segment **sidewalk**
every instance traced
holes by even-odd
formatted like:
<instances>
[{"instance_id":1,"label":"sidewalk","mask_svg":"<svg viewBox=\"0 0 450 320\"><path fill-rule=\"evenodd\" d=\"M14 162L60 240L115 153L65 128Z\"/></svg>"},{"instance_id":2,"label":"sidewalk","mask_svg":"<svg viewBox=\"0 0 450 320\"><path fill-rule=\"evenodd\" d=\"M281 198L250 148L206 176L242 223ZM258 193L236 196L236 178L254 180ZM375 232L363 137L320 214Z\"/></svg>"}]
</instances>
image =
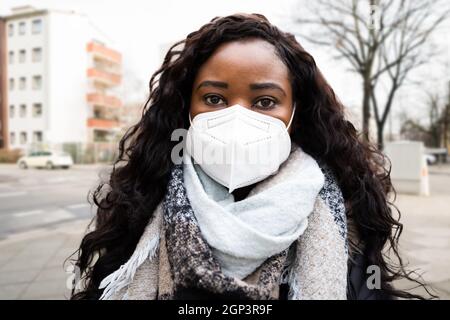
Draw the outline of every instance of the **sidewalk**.
<instances>
[{"instance_id":1,"label":"sidewalk","mask_svg":"<svg viewBox=\"0 0 450 320\"><path fill-rule=\"evenodd\" d=\"M427 284L431 285L437 295L442 299L450 300L450 195L436 195L428 197L421 197L406 195L399 195L396 203L402 214L401 222L404 224L404 229L400 239L400 253L405 263L409 263L407 270L413 270L417 269ZM402 288L411 288L413 285L402 280L397 285ZM425 295L427 293L419 287L415 292Z\"/></svg>"},{"instance_id":2,"label":"sidewalk","mask_svg":"<svg viewBox=\"0 0 450 320\"><path fill-rule=\"evenodd\" d=\"M88 224L89 220L79 220L53 228L43 229L15 235L0 242L0 299L65 299L70 296L66 285L69 275L63 267L64 260L77 249L82 235ZM401 221L404 225L404 231L401 237L400 246L400 252L405 261L409 263L408 269L419 269L427 283L432 285L440 299L450 299L450 166L436 168L430 168L431 196L427 197L408 195L398 195L396 203L402 214ZM407 288L413 285L400 280L396 285L402 288ZM413 291L423 294L423 290L419 288Z\"/></svg>"},{"instance_id":3,"label":"sidewalk","mask_svg":"<svg viewBox=\"0 0 450 320\"><path fill-rule=\"evenodd\" d=\"M23 234L19 234L0 242L0 299L67 299L70 295L70 291L66 285L66 281L70 283L69 273L65 270L70 264L63 266L64 260L70 256L78 247L82 235L90 220L80 220L55 227L31 231Z\"/></svg>"},{"instance_id":4,"label":"sidewalk","mask_svg":"<svg viewBox=\"0 0 450 320\"><path fill-rule=\"evenodd\" d=\"M401 212L401 223L405 224L400 240L400 252L405 263L409 263L407 270L416 270L420 273L427 284L431 285L434 294L443 299L450 300L450 178L450 164L429 165L430 197L399 194L395 203ZM401 280L396 285L401 288L409 288L413 287L412 283ZM413 291L426 296L426 293L421 287Z\"/></svg>"}]
</instances>

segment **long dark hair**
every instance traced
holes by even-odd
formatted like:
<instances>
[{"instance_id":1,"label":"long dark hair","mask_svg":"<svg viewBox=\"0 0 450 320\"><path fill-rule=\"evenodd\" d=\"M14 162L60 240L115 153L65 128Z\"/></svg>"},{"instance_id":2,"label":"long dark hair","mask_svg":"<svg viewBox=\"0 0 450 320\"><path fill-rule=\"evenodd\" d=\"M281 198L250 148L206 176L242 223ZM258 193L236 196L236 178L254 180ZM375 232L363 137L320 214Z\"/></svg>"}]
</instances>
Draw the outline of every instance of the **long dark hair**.
<instances>
[{"instance_id":1,"label":"long dark hair","mask_svg":"<svg viewBox=\"0 0 450 320\"><path fill-rule=\"evenodd\" d=\"M150 93L139 122L128 130L119 143L119 156L115 162L108 182L102 183L91 193L93 203L97 206L97 213L92 222L95 226L94 230L85 235L77 252L76 265L82 274L83 286L81 291L72 293L72 299L98 299L103 291L98 288L102 279L120 267L132 254L154 210L165 194L169 173L173 165L170 154L177 141L171 141L171 134L176 128L189 128L188 112L192 85L197 71L219 45L231 41L241 41L251 38L263 39L274 46L278 55L290 70L294 99L298 106L293 123L291 138L313 157L324 162L333 170L341 187L346 204L348 218L352 220L361 241L369 264L380 266L382 289L390 295L407 298L421 298L408 292L394 289L392 282L399 278L413 279L405 271L397 247L403 225L392 214L397 211L388 200L393 190L385 156L372 145L362 140L354 126L344 118L344 108L318 69L312 56L305 51L292 34L281 31L260 14L238 14L225 17L217 17L170 48L161 67L152 75L149 86ZM387 256L386 248L390 249L396 263Z\"/></svg>"}]
</instances>

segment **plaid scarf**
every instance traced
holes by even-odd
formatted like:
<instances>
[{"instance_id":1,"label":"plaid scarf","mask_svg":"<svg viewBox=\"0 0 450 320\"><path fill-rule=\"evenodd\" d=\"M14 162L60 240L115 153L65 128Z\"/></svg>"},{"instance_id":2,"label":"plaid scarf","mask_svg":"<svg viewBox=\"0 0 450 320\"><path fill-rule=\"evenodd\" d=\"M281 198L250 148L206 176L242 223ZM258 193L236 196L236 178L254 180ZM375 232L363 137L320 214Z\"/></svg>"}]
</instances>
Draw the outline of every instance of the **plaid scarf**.
<instances>
[{"instance_id":1,"label":"plaid scarf","mask_svg":"<svg viewBox=\"0 0 450 320\"><path fill-rule=\"evenodd\" d=\"M284 263L286 259L287 250L268 258L259 269L254 283L225 275L221 270L220 266L214 257L211 249L204 239L202 235L189 202L183 182L183 170L180 166L176 166L172 173L164 203L164 215L166 246L174 282L173 292L177 293L187 288L194 288L207 292L243 299L277 299L276 290L279 284ZM253 274L248 277L247 281L254 277Z\"/></svg>"}]
</instances>

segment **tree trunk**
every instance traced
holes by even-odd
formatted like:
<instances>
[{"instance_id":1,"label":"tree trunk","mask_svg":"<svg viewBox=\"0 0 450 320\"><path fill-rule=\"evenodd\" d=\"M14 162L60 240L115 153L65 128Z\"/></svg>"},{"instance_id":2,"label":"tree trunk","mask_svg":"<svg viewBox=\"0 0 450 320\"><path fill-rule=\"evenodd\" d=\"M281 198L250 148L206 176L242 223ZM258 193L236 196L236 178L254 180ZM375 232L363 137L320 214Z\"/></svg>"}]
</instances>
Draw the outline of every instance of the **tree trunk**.
<instances>
[{"instance_id":1,"label":"tree trunk","mask_svg":"<svg viewBox=\"0 0 450 320\"><path fill-rule=\"evenodd\" d=\"M449 101L445 108L444 113L443 122L443 148L444 146L447 150L449 145L448 140L448 133L449 129L448 125L450 120L450 93L449 96Z\"/></svg>"},{"instance_id":2,"label":"tree trunk","mask_svg":"<svg viewBox=\"0 0 450 320\"><path fill-rule=\"evenodd\" d=\"M384 131L385 123L383 122L378 122L377 125L377 140L378 148L379 150L383 150L384 146Z\"/></svg>"},{"instance_id":3,"label":"tree trunk","mask_svg":"<svg viewBox=\"0 0 450 320\"><path fill-rule=\"evenodd\" d=\"M371 91L372 89L369 81L365 79L364 78L363 85L363 92L362 113L362 129L363 137L365 141L369 141L370 133L370 127L369 129L370 121L370 103Z\"/></svg>"}]
</instances>

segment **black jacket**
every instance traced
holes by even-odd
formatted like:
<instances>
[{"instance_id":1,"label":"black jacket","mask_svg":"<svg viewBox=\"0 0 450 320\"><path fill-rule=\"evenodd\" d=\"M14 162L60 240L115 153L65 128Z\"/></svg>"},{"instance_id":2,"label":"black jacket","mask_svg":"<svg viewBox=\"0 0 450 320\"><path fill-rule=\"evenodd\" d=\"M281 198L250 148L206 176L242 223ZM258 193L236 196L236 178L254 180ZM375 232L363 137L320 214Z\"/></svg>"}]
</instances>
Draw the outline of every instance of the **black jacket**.
<instances>
[{"instance_id":1,"label":"black jacket","mask_svg":"<svg viewBox=\"0 0 450 320\"><path fill-rule=\"evenodd\" d=\"M369 266L367 259L363 254L354 254L352 263L349 259L348 267L348 271L347 298L349 300L392 300L393 298L386 292L381 289L369 289L367 285L367 279L370 274L366 273Z\"/></svg>"}]
</instances>

